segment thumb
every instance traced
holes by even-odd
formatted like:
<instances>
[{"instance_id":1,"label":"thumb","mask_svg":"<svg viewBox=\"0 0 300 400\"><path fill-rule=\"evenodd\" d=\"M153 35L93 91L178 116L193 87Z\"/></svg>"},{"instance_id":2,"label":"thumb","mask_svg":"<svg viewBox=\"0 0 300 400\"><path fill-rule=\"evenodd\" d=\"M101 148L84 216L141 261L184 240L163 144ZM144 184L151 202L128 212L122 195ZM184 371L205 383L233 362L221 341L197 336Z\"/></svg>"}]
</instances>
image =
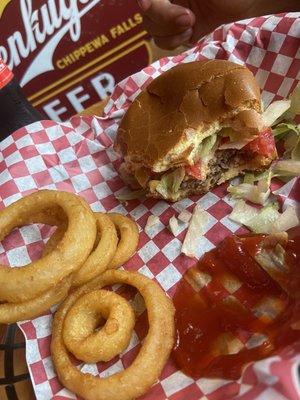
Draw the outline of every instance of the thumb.
<instances>
[{"instance_id":1,"label":"thumb","mask_svg":"<svg viewBox=\"0 0 300 400\"><path fill-rule=\"evenodd\" d=\"M173 4L168 0L138 0L139 5L144 15L154 22L160 25L169 24L170 23L183 26L190 27L194 24L195 20L194 14L187 8L177 5Z\"/></svg>"}]
</instances>

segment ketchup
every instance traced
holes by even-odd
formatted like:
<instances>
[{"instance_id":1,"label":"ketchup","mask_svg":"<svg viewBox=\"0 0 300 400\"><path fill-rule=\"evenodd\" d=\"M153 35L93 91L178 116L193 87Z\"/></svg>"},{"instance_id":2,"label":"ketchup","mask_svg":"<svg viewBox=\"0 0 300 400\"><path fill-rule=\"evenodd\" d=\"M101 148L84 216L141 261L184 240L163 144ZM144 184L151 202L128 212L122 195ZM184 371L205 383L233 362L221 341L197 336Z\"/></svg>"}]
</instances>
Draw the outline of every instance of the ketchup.
<instances>
[{"instance_id":1,"label":"ketchup","mask_svg":"<svg viewBox=\"0 0 300 400\"><path fill-rule=\"evenodd\" d=\"M184 373L194 378L205 377L218 377L228 379L237 379L241 376L243 368L247 363L267 357L300 339L299 321L300 277L300 235L296 235L284 245L284 268L278 272L278 270L267 273L256 260L256 256L262 252L274 251L276 243L267 244L268 237L264 235L232 236L228 237L216 248L205 254L195 266L188 270L179 284L173 300L176 309L175 318L177 333L177 339L173 354L175 360ZM274 310L272 316L264 311L272 302ZM260 342L253 342L254 338L260 337Z\"/></svg>"}]
</instances>

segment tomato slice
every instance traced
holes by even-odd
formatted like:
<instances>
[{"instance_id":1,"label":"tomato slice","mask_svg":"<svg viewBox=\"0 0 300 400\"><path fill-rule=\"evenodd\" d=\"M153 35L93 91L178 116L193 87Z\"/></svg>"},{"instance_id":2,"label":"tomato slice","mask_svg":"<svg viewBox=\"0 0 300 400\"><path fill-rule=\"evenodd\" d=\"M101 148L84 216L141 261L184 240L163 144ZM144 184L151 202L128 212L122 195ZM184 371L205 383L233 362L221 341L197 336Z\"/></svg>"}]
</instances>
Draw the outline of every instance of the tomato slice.
<instances>
[{"instance_id":1,"label":"tomato slice","mask_svg":"<svg viewBox=\"0 0 300 400\"><path fill-rule=\"evenodd\" d=\"M276 148L274 139L271 128L267 128L267 129L260 133L260 135L255 139L251 142L247 144L244 148L245 151L253 153L257 153L260 155L265 156L269 156L275 153L276 153Z\"/></svg>"},{"instance_id":2,"label":"tomato slice","mask_svg":"<svg viewBox=\"0 0 300 400\"><path fill-rule=\"evenodd\" d=\"M201 170L201 161L200 161L194 165L189 165L185 167L185 170L187 174L199 180L201 180L203 178Z\"/></svg>"}]
</instances>

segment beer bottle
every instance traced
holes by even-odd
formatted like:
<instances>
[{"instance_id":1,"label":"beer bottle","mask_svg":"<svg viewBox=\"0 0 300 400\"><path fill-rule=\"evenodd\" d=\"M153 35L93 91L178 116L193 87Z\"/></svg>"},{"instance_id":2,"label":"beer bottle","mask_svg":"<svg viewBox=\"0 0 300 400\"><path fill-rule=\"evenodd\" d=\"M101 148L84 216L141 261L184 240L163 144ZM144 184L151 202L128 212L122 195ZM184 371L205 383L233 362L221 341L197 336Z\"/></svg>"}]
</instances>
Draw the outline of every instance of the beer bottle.
<instances>
[{"instance_id":1,"label":"beer bottle","mask_svg":"<svg viewBox=\"0 0 300 400\"><path fill-rule=\"evenodd\" d=\"M24 95L20 86L13 73L3 61L0 57L0 141L2 140L18 129L33 122L38 121L44 118L29 102Z\"/></svg>"}]
</instances>

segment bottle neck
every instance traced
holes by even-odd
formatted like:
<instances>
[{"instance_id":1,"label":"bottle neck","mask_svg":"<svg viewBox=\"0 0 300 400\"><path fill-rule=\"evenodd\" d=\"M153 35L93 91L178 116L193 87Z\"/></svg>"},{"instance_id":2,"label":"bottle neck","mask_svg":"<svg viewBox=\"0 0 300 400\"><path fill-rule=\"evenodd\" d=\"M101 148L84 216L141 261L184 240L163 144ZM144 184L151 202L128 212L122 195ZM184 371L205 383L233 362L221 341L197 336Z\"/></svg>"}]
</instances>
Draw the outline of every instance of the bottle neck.
<instances>
[{"instance_id":1,"label":"bottle neck","mask_svg":"<svg viewBox=\"0 0 300 400\"><path fill-rule=\"evenodd\" d=\"M4 88L9 82L11 82L14 77L14 74L2 60L0 57L0 89Z\"/></svg>"}]
</instances>

